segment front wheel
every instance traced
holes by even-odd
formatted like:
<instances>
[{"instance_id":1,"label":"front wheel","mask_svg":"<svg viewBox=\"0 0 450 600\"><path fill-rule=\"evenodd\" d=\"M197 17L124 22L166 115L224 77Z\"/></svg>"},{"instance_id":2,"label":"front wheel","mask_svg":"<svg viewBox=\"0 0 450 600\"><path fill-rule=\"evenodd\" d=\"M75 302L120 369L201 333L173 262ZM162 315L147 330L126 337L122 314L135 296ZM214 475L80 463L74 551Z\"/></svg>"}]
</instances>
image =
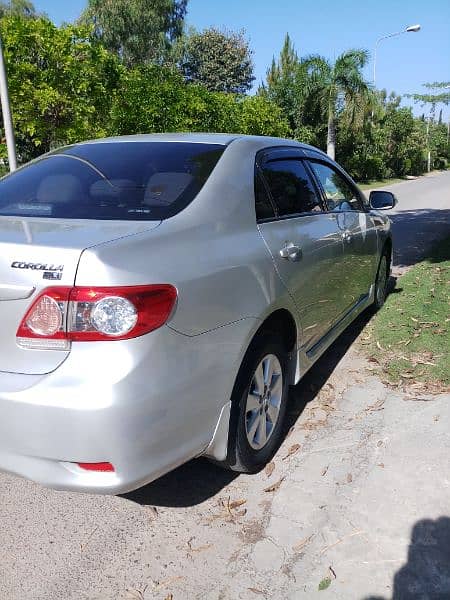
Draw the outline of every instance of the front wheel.
<instances>
[{"instance_id":1,"label":"front wheel","mask_svg":"<svg viewBox=\"0 0 450 600\"><path fill-rule=\"evenodd\" d=\"M374 312L378 311L384 304L387 296L388 280L389 275L388 270L388 258L385 252L381 257L378 268L375 284L374 302L372 307Z\"/></svg>"},{"instance_id":2,"label":"front wheel","mask_svg":"<svg viewBox=\"0 0 450 600\"><path fill-rule=\"evenodd\" d=\"M228 450L227 459L219 465L235 471L249 473L257 472L273 457L281 441L289 387L289 356L282 343L275 338L265 336L256 340L245 356L233 389Z\"/></svg>"}]
</instances>

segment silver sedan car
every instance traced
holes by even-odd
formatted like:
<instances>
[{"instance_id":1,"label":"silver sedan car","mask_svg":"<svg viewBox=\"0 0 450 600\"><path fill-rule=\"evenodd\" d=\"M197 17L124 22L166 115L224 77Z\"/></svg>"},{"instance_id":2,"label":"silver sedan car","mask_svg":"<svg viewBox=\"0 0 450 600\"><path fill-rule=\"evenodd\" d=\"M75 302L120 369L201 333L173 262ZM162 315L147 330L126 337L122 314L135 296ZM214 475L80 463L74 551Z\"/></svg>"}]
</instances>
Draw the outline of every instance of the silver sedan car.
<instances>
[{"instance_id":1,"label":"silver sedan car","mask_svg":"<svg viewBox=\"0 0 450 600\"><path fill-rule=\"evenodd\" d=\"M203 455L228 468L241 472L257 472L271 459L281 441L289 387L297 382L333 341L366 307L379 308L384 302L392 254L390 221L378 210L394 206L395 198L388 192L373 192L369 203L346 173L320 150L290 140L237 135L169 134L102 139L70 146L49 153L0 180L0 469L57 489L119 494L140 487L192 458Z\"/></svg>"}]
</instances>

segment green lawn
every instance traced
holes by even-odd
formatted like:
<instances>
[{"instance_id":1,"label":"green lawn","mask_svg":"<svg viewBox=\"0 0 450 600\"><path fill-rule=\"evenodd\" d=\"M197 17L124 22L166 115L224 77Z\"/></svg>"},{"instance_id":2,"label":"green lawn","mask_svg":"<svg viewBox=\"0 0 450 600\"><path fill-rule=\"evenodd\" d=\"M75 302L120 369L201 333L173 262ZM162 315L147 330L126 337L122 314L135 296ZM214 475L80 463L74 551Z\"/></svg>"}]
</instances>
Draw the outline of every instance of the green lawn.
<instances>
[{"instance_id":1,"label":"green lawn","mask_svg":"<svg viewBox=\"0 0 450 600\"><path fill-rule=\"evenodd\" d=\"M397 281L396 289L388 298L385 305L371 321L362 337L361 343L368 349L370 359L382 371L389 382L396 383L402 382L410 384L418 389L437 391L450 388L450 288L450 236L433 248L430 258L414 266Z\"/></svg>"},{"instance_id":2,"label":"green lawn","mask_svg":"<svg viewBox=\"0 0 450 600\"><path fill-rule=\"evenodd\" d=\"M401 182L406 180L404 178L393 178L389 179L377 180L372 180L368 182L362 183L358 183L358 187L363 190L379 188Z\"/></svg>"}]
</instances>

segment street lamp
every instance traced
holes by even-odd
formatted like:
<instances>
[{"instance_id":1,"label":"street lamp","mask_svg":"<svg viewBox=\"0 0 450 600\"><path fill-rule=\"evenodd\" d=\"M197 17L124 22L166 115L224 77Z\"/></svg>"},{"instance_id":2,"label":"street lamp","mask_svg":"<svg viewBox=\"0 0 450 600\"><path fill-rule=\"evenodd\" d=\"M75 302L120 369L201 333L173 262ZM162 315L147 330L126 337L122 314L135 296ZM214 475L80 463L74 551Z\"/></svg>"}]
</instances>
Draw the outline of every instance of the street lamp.
<instances>
[{"instance_id":1,"label":"street lamp","mask_svg":"<svg viewBox=\"0 0 450 600\"><path fill-rule=\"evenodd\" d=\"M450 115L449 117L447 133L447 144L449 144L450 136ZM448 86L444 86L444 89L450 89L450 85L446 85Z\"/></svg>"},{"instance_id":2,"label":"street lamp","mask_svg":"<svg viewBox=\"0 0 450 600\"><path fill-rule=\"evenodd\" d=\"M375 87L376 75L376 61L377 51L378 45L382 40L400 35L404 33L413 32L418 32L421 28L421 24L415 24L417 25L412 25L405 28L404 30L383 36L379 38L376 42L374 50L373 71L373 84Z\"/></svg>"}]
</instances>

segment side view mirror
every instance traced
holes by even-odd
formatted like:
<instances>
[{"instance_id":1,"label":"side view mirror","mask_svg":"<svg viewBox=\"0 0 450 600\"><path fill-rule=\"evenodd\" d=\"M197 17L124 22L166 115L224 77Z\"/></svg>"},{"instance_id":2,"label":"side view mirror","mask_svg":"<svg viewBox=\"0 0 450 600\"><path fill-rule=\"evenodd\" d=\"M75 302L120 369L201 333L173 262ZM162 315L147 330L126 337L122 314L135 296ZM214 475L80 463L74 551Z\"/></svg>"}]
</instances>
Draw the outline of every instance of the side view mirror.
<instances>
[{"instance_id":1,"label":"side view mirror","mask_svg":"<svg viewBox=\"0 0 450 600\"><path fill-rule=\"evenodd\" d=\"M386 191L381 191L378 190L370 192L369 199L370 208L378 210L388 210L393 208L397 205L397 200L394 194L390 192Z\"/></svg>"}]
</instances>

